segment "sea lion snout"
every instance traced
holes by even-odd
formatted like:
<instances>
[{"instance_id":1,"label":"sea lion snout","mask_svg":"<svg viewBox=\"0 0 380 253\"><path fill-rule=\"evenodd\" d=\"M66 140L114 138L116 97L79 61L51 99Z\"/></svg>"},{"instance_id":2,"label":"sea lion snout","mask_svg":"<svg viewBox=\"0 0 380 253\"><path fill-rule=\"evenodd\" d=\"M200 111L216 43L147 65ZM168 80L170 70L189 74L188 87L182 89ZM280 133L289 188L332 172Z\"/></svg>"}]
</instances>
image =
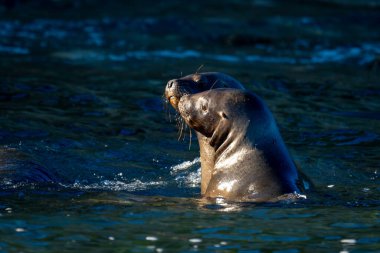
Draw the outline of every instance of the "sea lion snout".
<instances>
[{"instance_id":1,"label":"sea lion snout","mask_svg":"<svg viewBox=\"0 0 380 253\"><path fill-rule=\"evenodd\" d=\"M173 107L173 108L178 109L179 97L179 93L177 89L178 85L177 83L177 79L173 79L168 81L165 90L165 96L166 98L170 103Z\"/></svg>"},{"instance_id":2,"label":"sea lion snout","mask_svg":"<svg viewBox=\"0 0 380 253\"><path fill-rule=\"evenodd\" d=\"M166 98L170 103L173 107L174 109L178 110L178 104L180 99L183 95L187 93L185 89L182 86L179 79L173 79L168 81L166 86L165 89L165 96Z\"/></svg>"},{"instance_id":3,"label":"sea lion snout","mask_svg":"<svg viewBox=\"0 0 380 253\"><path fill-rule=\"evenodd\" d=\"M189 115L190 107L191 107L191 103L189 103L189 95L185 95L181 97L178 102L178 105L177 105L179 113L184 117Z\"/></svg>"}]
</instances>

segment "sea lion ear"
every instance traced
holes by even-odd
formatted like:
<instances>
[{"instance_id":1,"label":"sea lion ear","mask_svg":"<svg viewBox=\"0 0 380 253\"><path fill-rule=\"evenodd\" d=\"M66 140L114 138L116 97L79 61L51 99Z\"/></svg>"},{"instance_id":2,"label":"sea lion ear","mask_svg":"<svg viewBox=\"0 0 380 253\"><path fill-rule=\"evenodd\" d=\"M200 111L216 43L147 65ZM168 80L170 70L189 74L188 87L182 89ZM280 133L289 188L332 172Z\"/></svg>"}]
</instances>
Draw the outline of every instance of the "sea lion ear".
<instances>
[{"instance_id":1,"label":"sea lion ear","mask_svg":"<svg viewBox=\"0 0 380 253\"><path fill-rule=\"evenodd\" d=\"M228 117L224 112L220 112L220 114L221 118L228 119Z\"/></svg>"},{"instance_id":2,"label":"sea lion ear","mask_svg":"<svg viewBox=\"0 0 380 253\"><path fill-rule=\"evenodd\" d=\"M228 135L230 127L231 121L226 118L222 117L212 135L209 142L210 146L212 146L216 151L226 139Z\"/></svg>"}]
</instances>

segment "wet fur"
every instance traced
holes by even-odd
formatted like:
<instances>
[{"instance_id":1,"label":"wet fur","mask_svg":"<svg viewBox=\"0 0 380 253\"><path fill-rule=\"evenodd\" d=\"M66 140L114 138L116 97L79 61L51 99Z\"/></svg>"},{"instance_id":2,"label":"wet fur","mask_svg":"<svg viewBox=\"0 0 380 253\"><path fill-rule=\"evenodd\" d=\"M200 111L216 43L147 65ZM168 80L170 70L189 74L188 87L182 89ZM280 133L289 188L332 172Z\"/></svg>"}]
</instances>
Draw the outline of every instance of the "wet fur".
<instances>
[{"instance_id":1,"label":"wet fur","mask_svg":"<svg viewBox=\"0 0 380 253\"><path fill-rule=\"evenodd\" d=\"M166 105L166 107L169 102L176 111L175 121L179 130L179 139L183 139L185 138L184 134L188 128L190 140L189 146L190 148L192 137L192 131L183 120L178 114L178 103L181 98L186 95L190 95L213 89L229 87L230 88L240 89L245 90L244 86L239 81L228 75L222 73L214 72L198 73L199 69L203 66L200 66L196 73L182 77L182 73L180 78L169 80L165 88L164 96ZM196 133L199 145L201 165L201 194L204 194L208 184L211 174L211 170L213 166L214 162L211 158L213 154L213 149L209 144L209 138L197 133ZM169 111L169 118L171 115Z\"/></svg>"}]
</instances>

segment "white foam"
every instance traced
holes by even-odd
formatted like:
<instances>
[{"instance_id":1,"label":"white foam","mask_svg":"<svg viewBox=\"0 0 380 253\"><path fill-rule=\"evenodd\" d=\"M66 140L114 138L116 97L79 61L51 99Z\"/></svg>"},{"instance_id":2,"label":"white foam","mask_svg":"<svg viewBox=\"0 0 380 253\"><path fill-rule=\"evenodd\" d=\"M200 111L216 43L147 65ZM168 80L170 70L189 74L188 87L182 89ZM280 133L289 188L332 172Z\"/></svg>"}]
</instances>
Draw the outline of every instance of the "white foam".
<instances>
[{"instance_id":1,"label":"white foam","mask_svg":"<svg viewBox=\"0 0 380 253\"><path fill-rule=\"evenodd\" d=\"M177 165L171 167L170 169L170 173L175 176L175 180L179 185L187 187L199 187L201 179L201 177L200 158L198 157L191 161L185 161Z\"/></svg>"},{"instance_id":2,"label":"white foam","mask_svg":"<svg viewBox=\"0 0 380 253\"><path fill-rule=\"evenodd\" d=\"M147 236L145 239L148 241L156 241L159 239L157 237L153 236Z\"/></svg>"},{"instance_id":3,"label":"white foam","mask_svg":"<svg viewBox=\"0 0 380 253\"><path fill-rule=\"evenodd\" d=\"M192 167L193 165L201 163L200 162L200 158L198 157L191 161L186 161L174 166L173 166L170 168L171 174L174 174L180 171L186 170Z\"/></svg>"},{"instance_id":4,"label":"white foam","mask_svg":"<svg viewBox=\"0 0 380 253\"><path fill-rule=\"evenodd\" d=\"M356 244L357 240L356 242L356 239L343 239L339 242L346 244Z\"/></svg>"},{"instance_id":5,"label":"white foam","mask_svg":"<svg viewBox=\"0 0 380 253\"><path fill-rule=\"evenodd\" d=\"M125 191L125 190L129 191L144 190L148 188L159 186L163 186L167 184L166 182L162 181L157 181L143 182L139 180L135 179L135 180L127 183L125 182L114 180L116 181L108 180L104 180L98 183L87 184L79 182L74 183L71 187L84 190L99 189L104 190L121 191Z\"/></svg>"},{"instance_id":6,"label":"white foam","mask_svg":"<svg viewBox=\"0 0 380 253\"><path fill-rule=\"evenodd\" d=\"M202 239L198 238L192 238L188 240L190 241L188 242L196 244L197 243L201 243L202 241Z\"/></svg>"}]
</instances>

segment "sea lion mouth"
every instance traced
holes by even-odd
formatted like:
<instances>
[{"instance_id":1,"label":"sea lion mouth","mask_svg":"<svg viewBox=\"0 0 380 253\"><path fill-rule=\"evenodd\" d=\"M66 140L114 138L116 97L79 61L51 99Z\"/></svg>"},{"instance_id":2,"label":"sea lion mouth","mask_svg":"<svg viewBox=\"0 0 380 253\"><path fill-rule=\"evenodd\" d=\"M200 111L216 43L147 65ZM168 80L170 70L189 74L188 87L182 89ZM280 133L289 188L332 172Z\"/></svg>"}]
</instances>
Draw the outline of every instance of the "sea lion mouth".
<instances>
[{"instance_id":1,"label":"sea lion mouth","mask_svg":"<svg viewBox=\"0 0 380 253\"><path fill-rule=\"evenodd\" d=\"M186 81L178 80L177 79L169 81L165 89L165 94L164 94L167 100L171 105L174 109L178 111L178 104L180 100L184 95L194 93L191 88L191 84Z\"/></svg>"},{"instance_id":2,"label":"sea lion mouth","mask_svg":"<svg viewBox=\"0 0 380 253\"><path fill-rule=\"evenodd\" d=\"M180 99L178 97L174 96L170 96L168 99L170 103L173 107L174 108L177 110L178 110L178 104Z\"/></svg>"}]
</instances>

